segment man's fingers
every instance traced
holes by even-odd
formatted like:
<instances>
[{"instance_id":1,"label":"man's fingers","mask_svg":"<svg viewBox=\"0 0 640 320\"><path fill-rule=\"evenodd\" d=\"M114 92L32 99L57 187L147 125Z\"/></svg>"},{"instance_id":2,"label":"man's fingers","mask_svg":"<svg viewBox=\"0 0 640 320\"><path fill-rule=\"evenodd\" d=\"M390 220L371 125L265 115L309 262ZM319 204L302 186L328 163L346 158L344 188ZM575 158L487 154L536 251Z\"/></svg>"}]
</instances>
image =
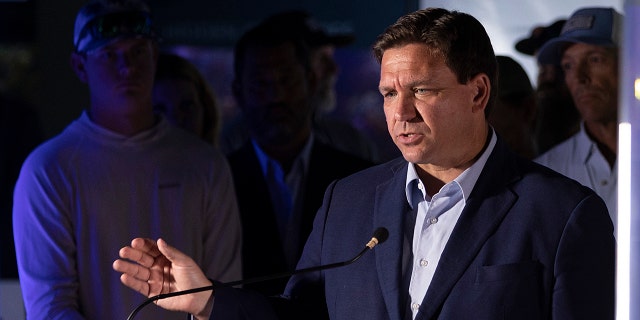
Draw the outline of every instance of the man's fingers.
<instances>
[{"instance_id":1,"label":"man's fingers","mask_svg":"<svg viewBox=\"0 0 640 320\"><path fill-rule=\"evenodd\" d=\"M134 277L132 277L125 273L120 276L120 279L123 284L128 287L138 292L147 297L151 295L150 291L150 287L148 283L146 281L142 281Z\"/></svg>"},{"instance_id":2,"label":"man's fingers","mask_svg":"<svg viewBox=\"0 0 640 320\"><path fill-rule=\"evenodd\" d=\"M119 254L120 257L137 263L148 268L152 266L155 260L153 256L142 250L131 247L124 247L120 249Z\"/></svg>"},{"instance_id":3,"label":"man's fingers","mask_svg":"<svg viewBox=\"0 0 640 320\"><path fill-rule=\"evenodd\" d=\"M148 281L150 278L150 271L149 269L136 264L119 259L114 262L112 266L114 270L121 273L126 274L130 277L133 277L142 281Z\"/></svg>"},{"instance_id":4,"label":"man's fingers","mask_svg":"<svg viewBox=\"0 0 640 320\"><path fill-rule=\"evenodd\" d=\"M154 240L146 238L136 238L132 240L131 244L131 248L137 249L150 255L153 257L156 257L160 255L156 242Z\"/></svg>"},{"instance_id":5,"label":"man's fingers","mask_svg":"<svg viewBox=\"0 0 640 320\"><path fill-rule=\"evenodd\" d=\"M165 241L162 239L158 239L157 244L157 248L159 249L160 253L164 255L174 266L174 267L178 266L182 267L187 266L192 267L193 264L195 264L191 258L183 253L177 249L171 246Z\"/></svg>"}]
</instances>

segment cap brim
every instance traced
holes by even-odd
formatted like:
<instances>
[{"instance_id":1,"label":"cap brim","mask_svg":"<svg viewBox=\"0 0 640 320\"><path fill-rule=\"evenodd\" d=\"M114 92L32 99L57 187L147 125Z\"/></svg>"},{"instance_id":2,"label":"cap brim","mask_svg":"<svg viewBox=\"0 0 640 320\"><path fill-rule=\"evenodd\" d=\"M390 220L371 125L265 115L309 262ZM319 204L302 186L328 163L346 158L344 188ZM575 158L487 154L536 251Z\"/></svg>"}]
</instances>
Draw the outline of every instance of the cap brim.
<instances>
[{"instance_id":1,"label":"cap brim","mask_svg":"<svg viewBox=\"0 0 640 320\"><path fill-rule=\"evenodd\" d=\"M540 42L535 39L530 38L526 38L521 40L516 43L515 47L518 52L529 55L534 55L536 48L540 47Z\"/></svg>"},{"instance_id":2,"label":"cap brim","mask_svg":"<svg viewBox=\"0 0 640 320\"><path fill-rule=\"evenodd\" d=\"M546 42L541 48L538 53L537 59L540 64L550 64L559 65L565 48L568 44L582 43L600 46L613 47L616 45L609 39L594 38L564 37L559 37Z\"/></svg>"},{"instance_id":3,"label":"cap brim","mask_svg":"<svg viewBox=\"0 0 640 320\"><path fill-rule=\"evenodd\" d=\"M100 48L106 45L125 39L148 39L154 41L159 41L160 39L156 37L148 35L134 34L125 34L112 38L108 38L97 40L93 40L86 45L81 52L87 52L95 50Z\"/></svg>"}]
</instances>

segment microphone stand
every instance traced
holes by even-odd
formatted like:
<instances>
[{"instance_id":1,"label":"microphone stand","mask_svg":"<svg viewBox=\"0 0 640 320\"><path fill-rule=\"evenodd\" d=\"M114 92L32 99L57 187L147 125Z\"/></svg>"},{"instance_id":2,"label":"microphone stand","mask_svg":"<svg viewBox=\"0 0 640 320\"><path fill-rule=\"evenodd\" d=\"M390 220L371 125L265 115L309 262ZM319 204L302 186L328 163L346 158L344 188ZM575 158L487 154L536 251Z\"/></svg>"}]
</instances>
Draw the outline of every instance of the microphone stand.
<instances>
[{"instance_id":1,"label":"microphone stand","mask_svg":"<svg viewBox=\"0 0 640 320\"><path fill-rule=\"evenodd\" d=\"M312 267L294 270L294 271L278 273L249 279L233 281L221 284L230 287L276 279L282 278L298 274L311 272L330 269L345 266L353 263L359 259L368 251L372 249L377 245L383 243L388 237L388 229L380 227L375 230L372 238L358 254L350 260ZM215 285L201 287L195 288L163 294L159 294L149 298L133 310L128 317L127 320L132 320L139 311L146 306L151 303L158 300L172 297L206 291L215 289Z\"/></svg>"}]
</instances>

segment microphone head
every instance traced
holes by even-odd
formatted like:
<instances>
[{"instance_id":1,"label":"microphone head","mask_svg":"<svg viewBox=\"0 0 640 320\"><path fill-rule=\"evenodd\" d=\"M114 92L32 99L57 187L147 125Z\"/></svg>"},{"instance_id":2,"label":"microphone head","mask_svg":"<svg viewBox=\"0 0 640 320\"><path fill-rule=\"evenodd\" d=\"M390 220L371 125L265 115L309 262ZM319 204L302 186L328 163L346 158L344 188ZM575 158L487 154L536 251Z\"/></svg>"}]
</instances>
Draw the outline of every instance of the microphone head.
<instances>
[{"instance_id":1,"label":"microphone head","mask_svg":"<svg viewBox=\"0 0 640 320\"><path fill-rule=\"evenodd\" d=\"M380 227L375 230L371 239L366 245L369 249L373 249L376 245L380 244L387 240L388 238L389 233L387 229L383 227Z\"/></svg>"},{"instance_id":2,"label":"microphone head","mask_svg":"<svg viewBox=\"0 0 640 320\"><path fill-rule=\"evenodd\" d=\"M380 244L384 242L388 239L389 235L389 233L387 229L383 227L379 227L374 231L373 236L374 239L375 237L378 241L378 244Z\"/></svg>"}]
</instances>

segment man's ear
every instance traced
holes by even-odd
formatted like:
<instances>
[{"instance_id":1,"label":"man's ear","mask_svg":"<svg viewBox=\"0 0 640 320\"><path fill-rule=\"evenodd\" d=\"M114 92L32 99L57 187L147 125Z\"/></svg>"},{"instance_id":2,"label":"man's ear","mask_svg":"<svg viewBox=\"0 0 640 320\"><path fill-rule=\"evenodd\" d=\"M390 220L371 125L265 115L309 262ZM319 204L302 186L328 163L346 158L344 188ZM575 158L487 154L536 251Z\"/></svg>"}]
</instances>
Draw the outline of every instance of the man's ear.
<instances>
[{"instance_id":1,"label":"man's ear","mask_svg":"<svg viewBox=\"0 0 640 320\"><path fill-rule=\"evenodd\" d=\"M482 72L471 79L469 83L476 90L473 99L473 112L484 112L489 100L491 89L491 84L489 79L487 75Z\"/></svg>"},{"instance_id":2,"label":"man's ear","mask_svg":"<svg viewBox=\"0 0 640 320\"><path fill-rule=\"evenodd\" d=\"M70 64L73 70L77 76L83 83L87 83L87 73L85 67L85 61L86 57L82 54L81 53L73 52L70 57Z\"/></svg>"}]
</instances>

